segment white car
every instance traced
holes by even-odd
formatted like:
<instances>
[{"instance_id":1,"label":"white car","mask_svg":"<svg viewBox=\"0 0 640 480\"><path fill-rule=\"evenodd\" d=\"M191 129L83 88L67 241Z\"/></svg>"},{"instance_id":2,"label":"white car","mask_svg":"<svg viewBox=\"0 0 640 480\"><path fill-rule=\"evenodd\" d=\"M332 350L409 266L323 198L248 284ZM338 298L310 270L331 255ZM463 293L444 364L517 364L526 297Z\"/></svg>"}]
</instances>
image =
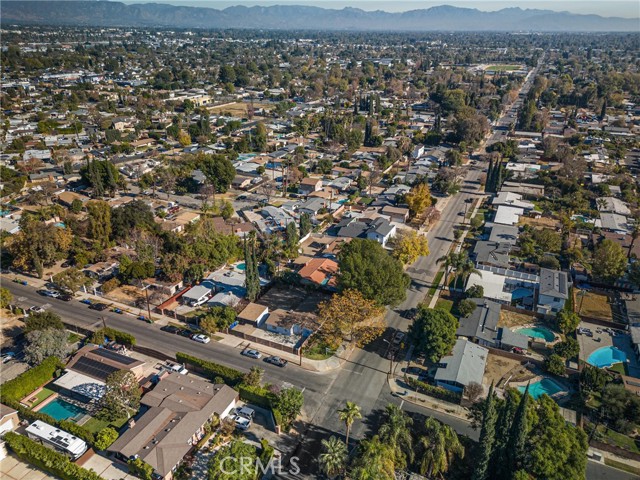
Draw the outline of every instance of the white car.
<instances>
[{"instance_id":1,"label":"white car","mask_svg":"<svg viewBox=\"0 0 640 480\"><path fill-rule=\"evenodd\" d=\"M45 312L44 308L37 306L33 306L29 308L28 312L33 313L43 313Z\"/></svg>"},{"instance_id":2,"label":"white car","mask_svg":"<svg viewBox=\"0 0 640 480\"><path fill-rule=\"evenodd\" d=\"M397 345L401 343L403 340L405 336L405 333L400 331L397 331L394 336L393 339L393 343Z\"/></svg>"},{"instance_id":3,"label":"white car","mask_svg":"<svg viewBox=\"0 0 640 480\"><path fill-rule=\"evenodd\" d=\"M262 354L256 350L251 349L247 349L247 350L242 351L242 355L250 357L256 359L260 359L262 356Z\"/></svg>"},{"instance_id":4,"label":"white car","mask_svg":"<svg viewBox=\"0 0 640 480\"><path fill-rule=\"evenodd\" d=\"M197 334L192 337L192 339L195 341L201 343L206 344L210 342L210 337L207 336L202 334Z\"/></svg>"},{"instance_id":5,"label":"white car","mask_svg":"<svg viewBox=\"0 0 640 480\"><path fill-rule=\"evenodd\" d=\"M235 410L235 415L238 416L246 418L252 421L255 415L255 410L245 406L242 407L237 407Z\"/></svg>"},{"instance_id":6,"label":"white car","mask_svg":"<svg viewBox=\"0 0 640 480\"><path fill-rule=\"evenodd\" d=\"M60 297L60 293L56 291L51 290L47 290L42 293L45 295L45 296L53 298L58 298Z\"/></svg>"},{"instance_id":7,"label":"white car","mask_svg":"<svg viewBox=\"0 0 640 480\"><path fill-rule=\"evenodd\" d=\"M228 418L231 418L235 423L236 427L240 430L247 430L251 425L252 421L249 419L245 417L237 415L232 415Z\"/></svg>"},{"instance_id":8,"label":"white car","mask_svg":"<svg viewBox=\"0 0 640 480\"><path fill-rule=\"evenodd\" d=\"M177 364L169 364L165 367L172 372L178 373L184 375L188 374L188 370L183 366L185 365Z\"/></svg>"}]
</instances>

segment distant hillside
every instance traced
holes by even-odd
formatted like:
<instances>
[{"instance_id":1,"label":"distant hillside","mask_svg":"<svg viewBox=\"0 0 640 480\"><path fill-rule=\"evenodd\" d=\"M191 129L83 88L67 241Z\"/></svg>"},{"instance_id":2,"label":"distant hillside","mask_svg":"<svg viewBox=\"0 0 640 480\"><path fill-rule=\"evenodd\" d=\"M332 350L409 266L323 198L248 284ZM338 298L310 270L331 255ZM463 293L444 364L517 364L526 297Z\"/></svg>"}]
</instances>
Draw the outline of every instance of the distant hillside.
<instances>
[{"instance_id":1,"label":"distant hillside","mask_svg":"<svg viewBox=\"0 0 640 480\"><path fill-rule=\"evenodd\" d=\"M332 30L456 31L545 31L549 32L638 31L638 19L629 19L543 10L508 8L493 12L484 12L474 9L443 6L397 13L378 11L364 11L356 8L328 9L307 6L231 7L221 10L210 8L177 6L150 3L131 5L108 1L2 1L1 23L64 25L196 28L222 29L227 28Z\"/></svg>"}]
</instances>

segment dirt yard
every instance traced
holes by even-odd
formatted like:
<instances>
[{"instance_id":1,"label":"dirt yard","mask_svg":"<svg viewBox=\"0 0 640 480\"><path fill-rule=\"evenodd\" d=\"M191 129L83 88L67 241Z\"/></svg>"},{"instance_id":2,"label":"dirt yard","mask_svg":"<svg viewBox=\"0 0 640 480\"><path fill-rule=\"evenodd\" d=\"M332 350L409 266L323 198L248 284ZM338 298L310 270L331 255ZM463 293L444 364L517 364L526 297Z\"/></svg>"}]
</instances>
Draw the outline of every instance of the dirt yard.
<instances>
[{"instance_id":1,"label":"dirt yard","mask_svg":"<svg viewBox=\"0 0 640 480\"><path fill-rule=\"evenodd\" d=\"M249 104L243 102L239 102L231 105L224 105L209 107L209 111L213 114L218 113L227 113L233 116L246 117ZM256 110L261 109L270 110L274 108L274 104L268 104L254 103L254 109Z\"/></svg>"},{"instance_id":2,"label":"dirt yard","mask_svg":"<svg viewBox=\"0 0 640 480\"><path fill-rule=\"evenodd\" d=\"M4 348L8 348L12 346L15 338L22 333L24 327L24 323L21 316L12 315L8 310L1 310L0 315L2 318L2 323L0 333L0 345Z\"/></svg>"},{"instance_id":3,"label":"dirt yard","mask_svg":"<svg viewBox=\"0 0 640 480\"><path fill-rule=\"evenodd\" d=\"M500 315L500 319L499 326L503 327L512 328L528 325L536 322L538 320L533 316L528 315L521 313L513 312L502 309Z\"/></svg>"},{"instance_id":4,"label":"dirt yard","mask_svg":"<svg viewBox=\"0 0 640 480\"><path fill-rule=\"evenodd\" d=\"M131 306L135 306L137 300L144 298L144 294L139 288L132 286L127 285L116 288L104 296L105 300L111 300L126 304Z\"/></svg>"},{"instance_id":5,"label":"dirt yard","mask_svg":"<svg viewBox=\"0 0 640 480\"><path fill-rule=\"evenodd\" d=\"M529 225L533 227L542 228L550 228L555 229L561 227L561 223L556 219L543 217L539 218L532 218L524 216L520 218L520 224L525 225Z\"/></svg>"},{"instance_id":6,"label":"dirt yard","mask_svg":"<svg viewBox=\"0 0 640 480\"><path fill-rule=\"evenodd\" d=\"M613 318L609 295L581 290L576 293L575 305L580 315L611 321Z\"/></svg>"},{"instance_id":7,"label":"dirt yard","mask_svg":"<svg viewBox=\"0 0 640 480\"><path fill-rule=\"evenodd\" d=\"M507 358L489 353L485 370L484 383L490 385L493 381L494 385L498 385L499 381L505 377L516 372L520 372L521 369L527 372L518 360Z\"/></svg>"}]
</instances>

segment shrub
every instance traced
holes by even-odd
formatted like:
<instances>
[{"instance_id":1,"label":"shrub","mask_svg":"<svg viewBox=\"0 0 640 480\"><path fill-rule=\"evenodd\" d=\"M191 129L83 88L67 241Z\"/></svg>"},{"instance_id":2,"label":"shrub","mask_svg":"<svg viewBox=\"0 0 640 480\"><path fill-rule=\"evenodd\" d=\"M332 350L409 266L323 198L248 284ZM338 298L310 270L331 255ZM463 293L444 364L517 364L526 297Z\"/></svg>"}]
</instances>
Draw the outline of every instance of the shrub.
<instances>
[{"instance_id":1,"label":"shrub","mask_svg":"<svg viewBox=\"0 0 640 480\"><path fill-rule=\"evenodd\" d=\"M18 402L32 392L52 379L56 371L64 366L58 358L54 357L49 357L39 365L28 370L14 379L3 384L0 388L0 402L7 404L10 402Z\"/></svg>"},{"instance_id":2,"label":"shrub","mask_svg":"<svg viewBox=\"0 0 640 480\"><path fill-rule=\"evenodd\" d=\"M119 437L118 432L114 429L110 427L104 427L97 435L96 440L94 444L95 448L99 450L105 450Z\"/></svg>"},{"instance_id":3,"label":"shrub","mask_svg":"<svg viewBox=\"0 0 640 480\"><path fill-rule=\"evenodd\" d=\"M106 338L116 341L118 343L128 346L136 346L136 340L134 336L128 333L106 327L95 331L91 337L90 336L89 342L94 344L101 345L104 343Z\"/></svg>"},{"instance_id":4,"label":"shrub","mask_svg":"<svg viewBox=\"0 0 640 480\"><path fill-rule=\"evenodd\" d=\"M134 475L143 480L152 480L153 469L150 465L146 463L140 458L136 458L136 459L128 461L129 471Z\"/></svg>"},{"instance_id":5,"label":"shrub","mask_svg":"<svg viewBox=\"0 0 640 480\"><path fill-rule=\"evenodd\" d=\"M244 375L242 372L216 363L204 360L181 352L176 352L176 358L178 362L195 368L203 373L211 379L218 377L222 378L227 385L234 387L242 382Z\"/></svg>"},{"instance_id":6,"label":"shrub","mask_svg":"<svg viewBox=\"0 0 640 480\"><path fill-rule=\"evenodd\" d=\"M556 375L561 376L565 374L565 361L559 355L554 353L549 356L545 361L545 367L548 372Z\"/></svg>"},{"instance_id":7,"label":"shrub","mask_svg":"<svg viewBox=\"0 0 640 480\"><path fill-rule=\"evenodd\" d=\"M27 462L63 480L102 480L104 479L92 470L88 470L80 467L73 463L64 455L46 447L24 436L11 432L7 432L4 437L5 440L10 449L22 460Z\"/></svg>"},{"instance_id":8,"label":"shrub","mask_svg":"<svg viewBox=\"0 0 640 480\"><path fill-rule=\"evenodd\" d=\"M102 284L101 289L104 294L107 294L114 290L120 286L120 282L117 277L113 277Z\"/></svg>"},{"instance_id":9,"label":"shrub","mask_svg":"<svg viewBox=\"0 0 640 480\"><path fill-rule=\"evenodd\" d=\"M276 395L270 392L266 388L259 386L250 386L242 384L237 387L241 399L246 402L268 409L271 408L276 399Z\"/></svg>"},{"instance_id":10,"label":"shrub","mask_svg":"<svg viewBox=\"0 0 640 480\"><path fill-rule=\"evenodd\" d=\"M415 389L418 393L423 393L429 396L456 404L459 404L461 400L461 395L443 388L431 385L427 383L419 381L411 377L407 377L407 382L411 388Z\"/></svg>"}]
</instances>

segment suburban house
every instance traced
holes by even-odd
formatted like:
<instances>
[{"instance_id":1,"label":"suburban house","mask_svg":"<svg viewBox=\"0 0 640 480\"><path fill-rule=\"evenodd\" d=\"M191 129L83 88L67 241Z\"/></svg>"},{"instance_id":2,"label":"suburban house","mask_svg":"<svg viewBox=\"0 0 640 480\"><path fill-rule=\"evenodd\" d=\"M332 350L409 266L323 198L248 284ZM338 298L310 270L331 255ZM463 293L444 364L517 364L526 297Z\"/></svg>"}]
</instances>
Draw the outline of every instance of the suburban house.
<instances>
[{"instance_id":1,"label":"suburban house","mask_svg":"<svg viewBox=\"0 0 640 480\"><path fill-rule=\"evenodd\" d=\"M66 366L64 375L57 378L53 384L59 393L86 403L99 401L105 393L107 377L113 373L121 370L130 371L138 378L142 378L144 362L95 345L86 345L78 351Z\"/></svg>"},{"instance_id":2,"label":"suburban house","mask_svg":"<svg viewBox=\"0 0 640 480\"><path fill-rule=\"evenodd\" d=\"M91 199L86 196L79 194L75 192L68 191L64 191L58 195L58 202L65 206L70 207L73 203L76 200L80 201L83 205Z\"/></svg>"},{"instance_id":3,"label":"suburban house","mask_svg":"<svg viewBox=\"0 0 640 480\"><path fill-rule=\"evenodd\" d=\"M301 214L307 213L310 217L315 217L319 212L327 206L327 201L322 198L314 197L308 199L303 203L298 206L298 211Z\"/></svg>"},{"instance_id":4,"label":"suburban house","mask_svg":"<svg viewBox=\"0 0 640 480\"><path fill-rule=\"evenodd\" d=\"M484 374L489 350L463 338L458 338L453 348L452 354L441 358L437 366L437 370L434 378L437 385L455 392L462 392L467 385L474 383L482 384Z\"/></svg>"},{"instance_id":5,"label":"suburban house","mask_svg":"<svg viewBox=\"0 0 640 480\"><path fill-rule=\"evenodd\" d=\"M475 285L481 286L484 291L484 297L491 299L500 303L509 304L513 301L517 301L528 307L533 307L534 295L539 283L539 279L538 275L507 269L482 265L480 263L475 267L480 271L480 275L473 273L469 276L465 289L467 290Z\"/></svg>"},{"instance_id":6,"label":"suburban house","mask_svg":"<svg viewBox=\"0 0 640 480\"><path fill-rule=\"evenodd\" d=\"M402 207L395 207L387 205L382 208L381 213L382 214L389 217L391 222L402 223L406 223L409 217L409 209Z\"/></svg>"},{"instance_id":7,"label":"suburban house","mask_svg":"<svg viewBox=\"0 0 640 480\"><path fill-rule=\"evenodd\" d=\"M317 327L315 316L301 312L293 311L286 311L282 309L276 309L270 312L264 323L264 327L267 331L285 336L300 335L304 337L310 335Z\"/></svg>"},{"instance_id":8,"label":"suburban house","mask_svg":"<svg viewBox=\"0 0 640 480\"><path fill-rule=\"evenodd\" d=\"M395 235L396 231L396 226L391 224L384 218L380 217L373 219L351 217L347 217L337 224L337 235L341 237L356 238L365 238L377 241L385 246L389 239Z\"/></svg>"},{"instance_id":9,"label":"suburban house","mask_svg":"<svg viewBox=\"0 0 640 480\"><path fill-rule=\"evenodd\" d=\"M534 203L526 201L522 199L522 195L517 193L501 191L493 199L491 203L495 207L501 206L501 205L519 208L521 208L526 211L534 209Z\"/></svg>"},{"instance_id":10,"label":"suburban house","mask_svg":"<svg viewBox=\"0 0 640 480\"><path fill-rule=\"evenodd\" d=\"M141 399L141 405L147 408L107 450L124 462L138 457L152 467L157 478L170 480L179 464L205 434L205 427L215 415L221 419L226 418L235 406L239 397L237 391L223 384L213 384L195 377L182 375L177 373L169 373L162 377L156 386Z\"/></svg>"},{"instance_id":11,"label":"suburban house","mask_svg":"<svg viewBox=\"0 0 640 480\"><path fill-rule=\"evenodd\" d=\"M459 337L465 337L477 344L493 347L497 333L497 326L500 319L501 304L490 300L479 298L471 298L470 301L474 303L476 307L472 313L466 317L460 318L460 322L456 334Z\"/></svg>"},{"instance_id":12,"label":"suburban house","mask_svg":"<svg viewBox=\"0 0 640 480\"><path fill-rule=\"evenodd\" d=\"M334 289L337 289L337 283L338 263L331 259L327 258L313 258L306 263L298 272L303 283L313 284Z\"/></svg>"},{"instance_id":13,"label":"suburban house","mask_svg":"<svg viewBox=\"0 0 640 480\"><path fill-rule=\"evenodd\" d=\"M510 257L511 245L508 243L500 243L488 241L477 241L470 257L478 264L506 268L510 267Z\"/></svg>"},{"instance_id":14,"label":"suburban house","mask_svg":"<svg viewBox=\"0 0 640 480\"><path fill-rule=\"evenodd\" d=\"M567 272L543 268L540 272L540 282L538 295L537 308L538 313L550 315L556 314L564 308L565 301L569 298L569 292L570 284Z\"/></svg>"},{"instance_id":15,"label":"suburban house","mask_svg":"<svg viewBox=\"0 0 640 480\"><path fill-rule=\"evenodd\" d=\"M494 223L498 224L507 225L513 226L518 224L520 216L524 215L524 209L522 208L508 206L504 205L500 205L497 209L495 214Z\"/></svg>"},{"instance_id":16,"label":"suburban house","mask_svg":"<svg viewBox=\"0 0 640 480\"><path fill-rule=\"evenodd\" d=\"M308 195L314 192L318 191L322 189L322 180L317 178L309 177L302 179L299 185L298 190L300 194L304 195Z\"/></svg>"},{"instance_id":17,"label":"suburban house","mask_svg":"<svg viewBox=\"0 0 640 480\"><path fill-rule=\"evenodd\" d=\"M82 270L86 275L95 280L101 281L107 279L112 276L115 272L116 267L118 267L118 263L114 262L107 261L103 262L98 262L87 267Z\"/></svg>"},{"instance_id":18,"label":"suburban house","mask_svg":"<svg viewBox=\"0 0 640 480\"><path fill-rule=\"evenodd\" d=\"M14 431L18 426L20 421L18 416L18 412L14 409L3 404L0 404L0 435L1 435L8 431Z\"/></svg>"},{"instance_id":19,"label":"suburban house","mask_svg":"<svg viewBox=\"0 0 640 480\"><path fill-rule=\"evenodd\" d=\"M495 242L503 244L508 244L512 246L516 246L519 235L519 228L516 226L502 225L491 223L487 223L489 224L485 224L485 229L490 230L488 241L491 242Z\"/></svg>"},{"instance_id":20,"label":"suburban house","mask_svg":"<svg viewBox=\"0 0 640 480\"><path fill-rule=\"evenodd\" d=\"M269 314L269 307L256 303L250 302L236 317L237 321L241 324L245 324L252 325L256 327L260 327L263 323L266 318Z\"/></svg>"},{"instance_id":21,"label":"suburban house","mask_svg":"<svg viewBox=\"0 0 640 480\"><path fill-rule=\"evenodd\" d=\"M180 297L183 303L193 307L199 306L207 302L213 293L215 285L212 281L204 280L198 285L196 285L191 288Z\"/></svg>"}]
</instances>

